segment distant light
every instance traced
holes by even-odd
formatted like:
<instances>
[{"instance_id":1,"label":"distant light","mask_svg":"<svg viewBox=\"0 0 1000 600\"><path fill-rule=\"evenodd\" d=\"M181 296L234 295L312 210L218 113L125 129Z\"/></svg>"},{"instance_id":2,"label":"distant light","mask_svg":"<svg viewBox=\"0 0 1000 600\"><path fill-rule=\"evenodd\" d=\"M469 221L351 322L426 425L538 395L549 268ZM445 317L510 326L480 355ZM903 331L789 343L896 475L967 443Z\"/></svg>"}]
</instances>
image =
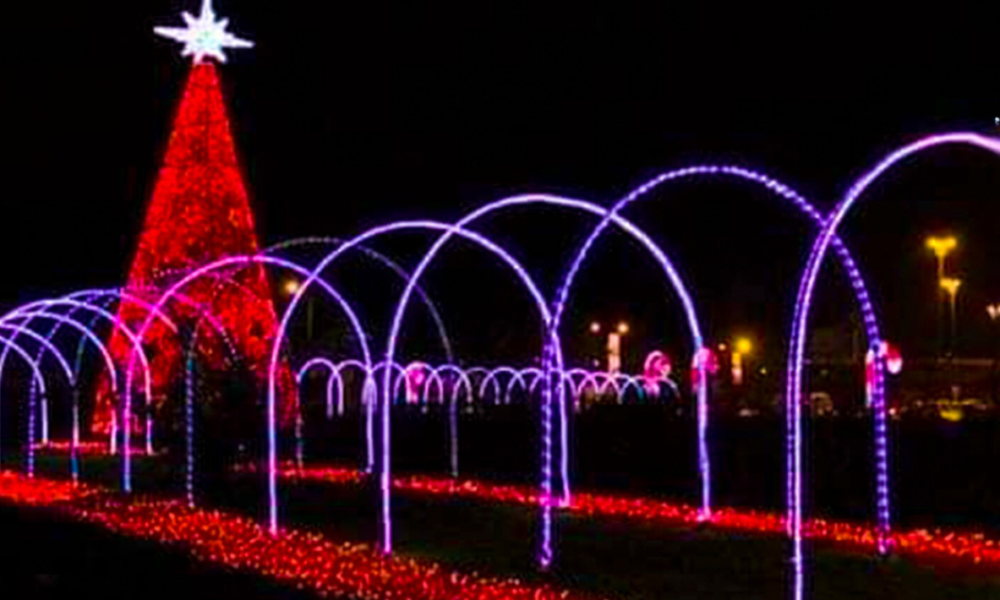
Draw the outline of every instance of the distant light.
<instances>
[{"instance_id":1,"label":"distant light","mask_svg":"<svg viewBox=\"0 0 1000 600\"><path fill-rule=\"evenodd\" d=\"M886 368L889 373L893 375L897 375L901 372L903 365L903 359L901 353L898 348L887 342L883 341L881 350L884 357Z\"/></svg>"},{"instance_id":2,"label":"distant light","mask_svg":"<svg viewBox=\"0 0 1000 600\"><path fill-rule=\"evenodd\" d=\"M293 295L297 293L300 288L300 284L298 280L294 279L290 279L285 283L284 290L288 295Z\"/></svg>"},{"instance_id":3,"label":"distant light","mask_svg":"<svg viewBox=\"0 0 1000 600\"><path fill-rule=\"evenodd\" d=\"M946 277L940 279L939 284L942 289L946 290L949 294L953 296L957 294L958 290L962 284L962 280L955 278L950 278Z\"/></svg>"},{"instance_id":4,"label":"distant light","mask_svg":"<svg viewBox=\"0 0 1000 600\"><path fill-rule=\"evenodd\" d=\"M964 412L960 406L948 406L939 408L939 416L944 420L950 422L959 422L963 420L964 416Z\"/></svg>"},{"instance_id":5,"label":"distant light","mask_svg":"<svg viewBox=\"0 0 1000 600\"><path fill-rule=\"evenodd\" d=\"M995 321L1000 319L1000 303L989 305L987 307L987 312L991 320Z\"/></svg>"},{"instance_id":6,"label":"distant light","mask_svg":"<svg viewBox=\"0 0 1000 600\"><path fill-rule=\"evenodd\" d=\"M752 352L753 346L751 340L745 337L741 337L736 340L734 344L735 350L739 353L744 355L748 355Z\"/></svg>"},{"instance_id":7,"label":"distant light","mask_svg":"<svg viewBox=\"0 0 1000 600\"><path fill-rule=\"evenodd\" d=\"M760 375L765 376L768 374L768 371L766 367L761 367L759 371Z\"/></svg>"},{"instance_id":8,"label":"distant light","mask_svg":"<svg viewBox=\"0 0 1000 600\"><path fill-rule=\"evenodd\" d=\"M938 237L932 236L926 239L926 247L933 251L936 256L943 257L953 250L957 247L957 240L954 236Z\"/></svg>"},{"instance_id":9,"label":"distant light","mask_svg":"<svg viewBox=\"0 0 1000 600\"><path fill-rule=\"evenodd\" d=\"M629 325L625 322L620 322L618 325L617 330L619 334L624 335L628 333L629 331Z\"/></svg>"},{"instance_id":10,"label":"distant light","mask_svg":"<svg viewBox=\"0 0 1000 600\"><path fill-rule=\"evenodd\" d=\"M590 324L590 331L595 334L599 333L601 329L601 326L599 322L595 321Z\"/></svg>"},{"instance_id":11,"label":"distant light","mask_svg":"<svg viewBox=\"0 0 1000 600\"><path fill-rule=\"evenodd\" d=\"M647 355L644 364L644 376L648 379L661 379L670 376L672 372L672 361L666 353L658 350L654 350Z\"/></svg>"},{"instance_id":12,"label":"distant light","mask_svg":"<svg viewBox=\"0 0 1000 600\"><path fill-rule=\"evenodd\" d=\"M727 351L728 347L725 343L720 343L718 346L718 352L723 353Z\"/></svg>"}]
</instances>

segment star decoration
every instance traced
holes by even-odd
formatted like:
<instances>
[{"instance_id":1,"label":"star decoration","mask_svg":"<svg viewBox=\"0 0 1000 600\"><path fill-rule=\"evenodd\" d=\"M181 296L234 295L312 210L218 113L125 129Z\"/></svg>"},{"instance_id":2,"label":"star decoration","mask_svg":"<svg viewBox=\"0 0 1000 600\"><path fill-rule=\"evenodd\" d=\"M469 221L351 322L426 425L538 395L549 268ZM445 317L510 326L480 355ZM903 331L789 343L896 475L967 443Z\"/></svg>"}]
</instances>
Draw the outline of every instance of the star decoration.
<instances>
[{"instance_id":1,"label":"star decoration","mask_svg":"<svg viewBox=\"0 0 1000 600\"><path fill-rule=\"evenodd\" d=\"M227 62L223 48L253 48L253 42L241 39L226 31L230 19L226 18L216 21L216 16L213 9L211 0L203 0L201 14L196 18L186 11L181 14L188 28L160 27L154 27L155 34L184 43L185 47L182 52L182 56L194 56L194 63L201 63L208 57L214 58L223 63Z\"/></svg>"}]
</instances>

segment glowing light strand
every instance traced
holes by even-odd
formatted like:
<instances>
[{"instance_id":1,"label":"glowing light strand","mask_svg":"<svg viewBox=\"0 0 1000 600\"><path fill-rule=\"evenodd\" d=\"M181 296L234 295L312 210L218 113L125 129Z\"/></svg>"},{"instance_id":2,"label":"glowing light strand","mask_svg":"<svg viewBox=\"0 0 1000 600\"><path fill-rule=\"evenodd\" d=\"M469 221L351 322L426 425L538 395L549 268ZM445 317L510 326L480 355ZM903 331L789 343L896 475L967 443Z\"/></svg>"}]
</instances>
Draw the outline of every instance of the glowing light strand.
<instances>
[{"instance_id":1,"label":"glowing light strand","mask_svg":"<svg viewBox=\"0 0 1000 600\"><path fill-rule=\"evenodd\" d=\"M792 598L800 600L805 594L804 557L802 547L802 479L801 409L804 356L808 327L808 319L820 267L840 224L850 209L867 189L894 165L918 152L944 144L966 144L1000 154L1000 140L977 134L960 132L930 136L896 150L865 173L854 183L826 221L813 246L801 278L791 331L788 373L786 385L786 411L795 419L788 431L788 446L791 469L789 480L789 518L791 522L793 575ZM879 459L876 475L879 486L888 486L887 450L884 394L880 393L873 398L876 432L876 455ZM876 383L881 381L881 366L876 360ZM889 512L888 503L880 503L879 510Z\"/></svg>"}]
</instances>

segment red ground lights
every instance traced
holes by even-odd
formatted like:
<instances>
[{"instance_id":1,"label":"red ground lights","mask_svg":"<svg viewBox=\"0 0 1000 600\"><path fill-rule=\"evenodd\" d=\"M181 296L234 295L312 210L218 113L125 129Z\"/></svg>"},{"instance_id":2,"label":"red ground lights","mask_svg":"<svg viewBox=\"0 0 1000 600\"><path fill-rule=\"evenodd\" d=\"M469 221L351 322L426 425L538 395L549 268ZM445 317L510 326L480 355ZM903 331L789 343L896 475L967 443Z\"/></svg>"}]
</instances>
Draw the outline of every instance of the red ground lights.
<instances>
[{"instance_id":1,"label":"red ground lights","mask_svg":"<svg viewBox=\"0 0 1000 600\"><path fill-rule=\"evenodd\" d=\"M156 292L175 282L182 273L228 256L255 254L258 250L254 221L238 164L216 69L211 61L193 65L173 126L173 130L155 186L126 290L152 303L158 299ZM194 282L182 294L209 310L233 343L241 361L261 381L266 380L269 352L277 326L270 286L260 265L255 264L235 272L220 273L229 283L210 277ZM144 345L149 353L157 406L167 396L180 371L185 348L183 342L160 321L148 330ZM199 331L199 366L219 371L223 369L227 348L205 323ZM113 401L106 379L98 388L97 405L92 430L103 433L108 431ZM171 316L190 333L201 316L195 308L175 303L169 307ZM296 394L290 371L284 364L280 376L283 416L288 416ZM122 302L118 317L136 329L149 313L135 302ZM116 330L111 339L111 350L118 363L125 364L131 351L127 340Z\"/></svg>"},{"instance_id":2,"label":"red ground lights","mask_svg":"<svg viewBox=\"0 0 1000 600\"><path fill-rule=\"evenodd\" d=\"M95 457L111 455L107 441L81 441L77 446L76 450L78 455L83 456ZM54 440L44 444L36 444L35 449L46 454L63 455L69 455L72 451L72 446L71 442L63 440ZM137 447L131 449L131 455L139 455L144 454L144 449Z\"/></svg>"},{"instance_id":3,"label":"red ground lights","mask_svg":"<svg viewBox=\"0 0 1000 600\"><path fill-rule=\"evenodd\" d=\"M182 502L117 496L91 488L43 479L32 479L6 472L0 474L0 500L19 504L54 507L80 520L96 524L125 535L184 547L199 559L261 574L283 582L331 596L347 596L360 599L437 600L581 600L588 597L543 586L526 584L513 579L504 580L459 574L429 561L383 556L366 545L337 543L319 534L287 529L274 536L251 520L217 511L187 508Z\"/></svg>"},{"instance_id":4,"label":"red ground lights","mask_svg":"<svg viewBox=\"0 0 1000 600\"><path fill-rule=\"evenodd\" d=\"M1000 570L1000 541L979 534L938 530L896 531L890 539L893 549L900 554L959 568L968 567L996 572ZM587 516L622 517L655 523L695 526L700 524L697 507L641 497L622 497L577 492L571 505L560 509ZM403 493L454 496L493 502L538 505L542 499L537 490L524 486L502 485L479 481L417 475L393 479L393 488ZM875 553L877 546L876 531L869 526L814 518L805 524L805 535L811 539ZM785 519L780 515L758 511L723 508L714 510L711 525L729 531L782 535L786 532ZM289 481L316 481L334 484L360 483L364 476L355 470L325 467L308 467L300 470L287 463L280 476Z\"/></svg>"}]
</instances>

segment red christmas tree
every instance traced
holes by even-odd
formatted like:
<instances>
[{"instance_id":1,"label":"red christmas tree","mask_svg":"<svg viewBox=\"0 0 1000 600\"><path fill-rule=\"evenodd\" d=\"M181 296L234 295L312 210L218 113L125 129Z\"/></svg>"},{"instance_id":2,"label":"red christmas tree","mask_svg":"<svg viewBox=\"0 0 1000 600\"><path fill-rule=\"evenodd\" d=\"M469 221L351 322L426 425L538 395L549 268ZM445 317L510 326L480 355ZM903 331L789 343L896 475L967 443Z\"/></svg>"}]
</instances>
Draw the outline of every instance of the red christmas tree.
<instances>
[{"instance_id":1,"label":"red christmas tree","mask_svg":"<svg viewBox=\"0 0 1000 600\"><path fill-rule=\"evenodd\" d=\"M187 272L225 257L256 254L258 248L253 217L237 161L216 68L212 61L195 62L190 73L158 178L127 284L128 292L154 303L161 294ZM266 381L269 357L277 324L270 287L262 267L258 264L201 278L181 291L188 302L171 301L167 309L183 333L179 336L158 320L148 331L143 344L151 364L154 407L161 407L182 380L187 340L198 327L198 368L223 372L232 349L259 386ZM98 386L97 403L92 430L99 432L109 431L114 400L106 381ZM288 365L283 363L278 375L282 417L286 422L295 401L295 388ZM149 314L147 309L133 302L122 301L118 318L137 329ZM124 367L131 349L127 340L116 331L110 345L114 356ZM202 319L206 311L224 329L228 344Z\"/></svg>"}]
</instances>

